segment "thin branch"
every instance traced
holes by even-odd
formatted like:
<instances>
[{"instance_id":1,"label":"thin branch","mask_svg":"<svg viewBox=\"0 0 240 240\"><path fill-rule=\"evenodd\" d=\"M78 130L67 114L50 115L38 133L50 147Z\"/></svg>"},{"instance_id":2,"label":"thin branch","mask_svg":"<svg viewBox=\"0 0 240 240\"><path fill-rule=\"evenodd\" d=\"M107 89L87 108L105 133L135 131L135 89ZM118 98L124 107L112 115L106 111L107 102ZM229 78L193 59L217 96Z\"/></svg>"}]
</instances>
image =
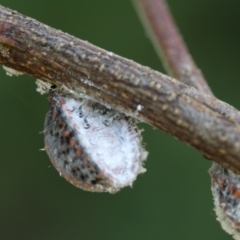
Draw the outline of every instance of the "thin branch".
<instances>
[{"instance_id":1,"label":"thin branch","mask_svg":"<svg viewBox=\"0 0 240 240\"><path fill-rule=\"evenodd\" d=\"M207 93L209 95L214 96L207 82L202 74L194 62L180 34L169 10L165 1L163 0L132 0L141 19L146 31L149 35L150 39L155 47L160 56L165 64L166 69L168 73L180 81L199 90L199 91ZM237 112L229 114L228 109L222 110L223 109L217 105L219 104L212 103L211 106L215 111L232 118L240 124Z\"/></svg>"},{"instance_id":2,"label":"thin branch","mask_svg":"<svg viewBox=\"0 0 240 240\"><path fill-rule=\"evenodd\" d=\"M210 95L212 93L201 72L197 67L194 62L190 54L189 54L171 15L164 0L133 0L133 2L141 19L146 31L149 35L150 39L166 68L171 75L184 83Z\"/></svg>"},{"instance_id":3,"label":"thin branch","mask_svg":"<svg viewBox=\"0 0 240 240\"><path fill-rule=\"evenodd\" d=\"M135 117L139 118L176 137L199 150L207 157L233 170L240 172L240 128L238 122L240 122L240 115L238 111L227 104L167 76L136 63L106 51L79 39L45 25L1 6L0 11L0 63L7 66L69 90L69 92L79 96L83 94Z\"/></svg>"}]
</instances>

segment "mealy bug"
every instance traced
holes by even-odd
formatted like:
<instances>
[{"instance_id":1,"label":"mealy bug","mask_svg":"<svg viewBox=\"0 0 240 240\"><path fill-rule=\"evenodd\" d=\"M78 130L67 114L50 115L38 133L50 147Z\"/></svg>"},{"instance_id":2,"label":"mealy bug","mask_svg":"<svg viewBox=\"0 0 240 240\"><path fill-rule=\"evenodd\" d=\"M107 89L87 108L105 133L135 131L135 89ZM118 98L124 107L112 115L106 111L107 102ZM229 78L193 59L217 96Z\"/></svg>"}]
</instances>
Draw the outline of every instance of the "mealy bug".
<instances>
[{"instance_id":1,"label":"mealy bug","mask_svg":"<svg viewBox=\"0 0 240 240\"><path fill-rule=\"evenodd\" d=\"M45 148L54 166L65 179L74 185L85 190L100 192L108 192L113 193L126 186L131 186L139 173L144 173L143 162L147 158L147 153L143 148L141 142L141 135L133 118L129 117L124 114L87 99L75 99L71 97L65 96L56 91L50 93L49 101L50 109L46 116L44 129L45 141Z\"/></svg>"},{"instance_id":2,"label":"mealy bug","mask_svg":"<svg viewBox=\"0 0 240 240\"><path fill-rule=\"evenodd\" d=\"M217 219L221 224L222 228L228 233L232 235L235 240L240 240L240 175L236 174L230 170L227 169L216 163L213 164L209 171L212 179L212 185L211 187L213 195L215 208Z\"/></svg>"}]
</instances>

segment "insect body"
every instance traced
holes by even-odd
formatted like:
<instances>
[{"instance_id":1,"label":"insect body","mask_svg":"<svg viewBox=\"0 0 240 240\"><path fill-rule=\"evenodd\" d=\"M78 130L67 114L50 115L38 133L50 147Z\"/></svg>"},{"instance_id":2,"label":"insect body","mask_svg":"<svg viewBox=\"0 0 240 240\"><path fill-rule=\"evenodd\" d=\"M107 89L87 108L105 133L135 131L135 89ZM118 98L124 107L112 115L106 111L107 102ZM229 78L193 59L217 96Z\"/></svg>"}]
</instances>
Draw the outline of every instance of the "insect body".
<instances>
[{"instance_id":1,"label":"insect body","mask_svg":"<svg viewBox=\"0 0 240 240\"><path fill-rule=\"evenodd\" d=\"M221 224L223 229L230 234L235 238L233 239L240 240L240 176L227 169L214 162L210 170L210 174L212 179L212 191L214 199L215 209L217 215L217 219Z\"/></svg>"},{"instance_id":2,"label":"insect body","mask_svg":"<svg viewBox=\"0 0 240 240\"><path fill-rule=\"evenodd\" d=\"M109 109L102 105L93 101L84 99L78 100L64 96L56 92L50 94L49 102L50 104L50 109L46 116L44 132L45 136L45 148L50 158L53 165L64 178L76 186L85 190L101 192L106 191L113 193L126 186L131 186L139 173L146 172L142 165L147 156L146 152L141 145L141 135L133 119L115 110Z\"/></svg>"}]
</instances>

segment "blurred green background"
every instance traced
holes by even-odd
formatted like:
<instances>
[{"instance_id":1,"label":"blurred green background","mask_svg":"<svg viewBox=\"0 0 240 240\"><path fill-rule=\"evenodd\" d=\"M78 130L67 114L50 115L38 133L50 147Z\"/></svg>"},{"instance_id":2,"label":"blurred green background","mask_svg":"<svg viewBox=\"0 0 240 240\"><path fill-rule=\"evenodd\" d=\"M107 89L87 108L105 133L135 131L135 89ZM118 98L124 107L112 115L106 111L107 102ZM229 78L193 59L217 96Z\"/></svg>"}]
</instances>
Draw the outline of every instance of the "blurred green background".
<instances>
[{"instance_id":1,"label":"blurred green background","mask_svg":"<svg viewBox=\"0 0 240 240\"><path fill-rule=\"evenodd\" d=\"M143 134L146 147L150 154L146 164L147 172L139 176L133 188L127 188L114 195L106 193L99 194L86 192L74 187L61 178L51 164L45 152L38 151L43 147L43 135L38 133L43 130L44 119L48 108L46 98L36 92L35 80L30 76L8 77L2 69L0 75L0 110L1 114L0 123L1 142L0 165L0 239L5 240L15 239L48 240L154 240L161 239L228 240L232 238L223 232L215 218L210 187L210 179L207 171L211 163L203 158L198 152L167 135L145 124L140 124L145 130ZM51 26L71 34L113 52L160 71L164 71L149 41L129 0L20 0L1 0L2 5L11 8ZM234 0L227 1L211 0L168 0L169 4L180 29L193 56L208 80L211 87L218 98L240 108L239 94L240 90L240 13L240 1Z\"/></svg>"}]
</instances>

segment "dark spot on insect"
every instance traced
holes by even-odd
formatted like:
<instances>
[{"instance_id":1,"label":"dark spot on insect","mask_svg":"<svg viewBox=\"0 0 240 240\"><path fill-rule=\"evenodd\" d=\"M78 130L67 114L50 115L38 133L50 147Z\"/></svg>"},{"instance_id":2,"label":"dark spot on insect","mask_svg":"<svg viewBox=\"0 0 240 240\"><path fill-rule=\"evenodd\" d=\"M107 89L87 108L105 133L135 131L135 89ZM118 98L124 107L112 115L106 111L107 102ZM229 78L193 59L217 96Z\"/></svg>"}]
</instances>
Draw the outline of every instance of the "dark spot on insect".
<instances>
[{"instance_id":1,"label":"dark spot on insect","mask_svg":"<svg viewBox=\"0 0 240 240\"><path fill-rule=\"evenodd\" d=\"M104 120L103 123L105 126L109 126L110 122L109 120Z\"/></svg>"},{"instance_id":2,"label":"dark spot on insect","mask_svg":"<svg viewBox=\"0 0 240 240\"><path fill-rule=\"evenodd\" d=\"M95 185L98 181L96 180L92 180L91 183Z\"/></svg>"},{"instance_id":3,"label":"dark spot on insect","mask_svg":"<svg viewBox=\"0 0 240 240\"><path fill-rule=\"evenodd\" d=\"M70 139L72 138L69 137L65 137L65 141L68 145L70 143Z\"/></svg>"},{"instance_id":4,"label":"dark spot on insect","mask_svg":"<svg viewBox=\"0 0 240 240\"><path fill-rule=\"evenodd\" d=\"M77 173L75 169L72 169L71 171L74 176L77 176Z\"/></svg>"},{"instance_id":5,"label":"dark spot on insect","mask_svg":"<svg viewBox=\"0 0 240 240\"><path fill-rule=\"evenodd\" d=\"M228 172L228 169L227 168L223 168L224 175L225 173L227 176Z\"/></svg>"},{"instance_id":6,"label":"dark spot on insect","mask_svg":"<svg viewBox=\"0 0 240 240\"><path fill-rule=\"evenodd\" d=\"M61 136L60 140L61 144L64 144L65 142L65 140L63 136Z\"/></svg>"},{"instance_id":7,"label":"dark spot on insect","mask_svg":"<svg viewBox=\"0 0 240 240\"><path fill-rule=\"evenodd\" d=\"M69 162L65 160L64 163L64 167L66 167L69 163Z\"/></svg>"},{"instance_id":8,"label":"dark spot on insect","mask_svg":"<svg viewBox=\"0 0 240 240\"><path fill-rule=\"evenodd\" d=\"M101 178L97 178L95 179L96 183L101 182L103 180Z\"/></svg>"},{"instance_id":9,"label":"dark spot on insect","mask_svg":"<svg viewBox=\"0 0 240 240\"><path fill-rule=\"evenodd\" d=\"M90 126L85 116L84 121L84 128L87 129L90 127Z\"/></svg>"},{"instance_id":10,"label":"dark spot on insect","mask_svg":"<svg viewBox=\"0 0 240 240\"><path fill-rule=\"evenodd\" d=\"M80 176L82 181L85 181L87 177L85 175L81 174Z\"/></svg>"},{"instance_id":11,"label":"dark spot on insect","mask_svg":"<svg viewBox=\"0 0 240 240\"><path fill-rule=\"evenodd\" d=\"M63 155L66 155L66 151L64 149L62 152Z\"/></svg>"},{"instance_id":12,"label":"dark spot on insect","mask_svg":"<svg viewBox=\"0 0 240 240\"><path fill-rule=\"evenodd\" d=\"M52 85L51 88L52 89L56 89L58 87L56 85Z\"/></svg>"},{"instance_id":13,"label":"dark spot on insect","mask_svg":"<svg viewBox=\"0 0 240 240\"><path fill-rule=\"evenodd\" d=\"M83 117L82 104L79 108L79 117L82 118Z\"/></svg>"},{"instance_id":14,"label":"dark spot on insect","mask_svg":"<svg viewBox=\"0 0 240 240\"><path fill-rule=\"evenodd\" d=\"M67 147L66 149L62 150L61 153L63 155L68 155L69 153L69 151Z\"/></svg>"},{"instance_id":15,"label":"dark spot on insect","mask_svg":"<svg viewBox=\"0 0 240 240\"><path fill-rule=\"evenodd\" d=\"M238 203L238 202L234 200L232 203L233 208L234 207L237 207Z\"/></svg>"},{"instance_id":16,"label":"dark spot on insect","mask_svg":"<svg viewBox=\"0 0 240 240\"><path fill-rule=\"evenodd\" d=\"M76 169L79 173L80 169L78 166Z\"/></svg>"},{"instance_id":17,"label":"dark spot on insect","mask_svg":"<svg viewBox=\"0 0 240 240\"><path fill-rule=\"evenodd\" d=\"M72 160L74 163L78 161L78 158L77 157L73 157Z\"/></svg>"},{"instance_id":18,"label":"dark spot on insect","mask_svg":"<svg viewBox=\"0 0 240 240\"><path fill-rule=\"evenodd\" d=\"M83 163L81 166L82 169L85 169L85 165Z\"/></svg>"},{"instance_id":19,"label":"dark spot on insect","mask_svg":"<svg viewBox=\"0 0 240 240\"><path fill-rule=\"evenodd\" d=\"M99 103L95 103L93 104L93 108L95 111L96 109L98 113L102 115L105 115L108 111L108 109L101 104Z\"/></svg>"},{"instance_id":20,"label":"dark spot on insect","mask_svg":"<svg viewBox=\"0 0 240 240\"><path fill-rule=\"evenodd\" d=\"M222 191L220 189L219 194L220 199L221 201L224 196Z\"/></svg>"},{"instance_id":21,"label":"dark spot on insect","mask_svg":"<svg viewBox=\"0 0 240 240\"><path fill-rule=\"evenodd\" d=\"M63 127L63 121L61 120L59 121L58 122L58 127L61 128Z\"/></svg>"},{"instance_id":22,"label":"dark spot on insect","mask_svg":"<svg viewBox=\"0 0 240 240\"><path fill-rule=\"evenodd\" d=\"M53 135L56 137L59 137L59 132L57 132Z\"/></svg>"}]
</instances>

